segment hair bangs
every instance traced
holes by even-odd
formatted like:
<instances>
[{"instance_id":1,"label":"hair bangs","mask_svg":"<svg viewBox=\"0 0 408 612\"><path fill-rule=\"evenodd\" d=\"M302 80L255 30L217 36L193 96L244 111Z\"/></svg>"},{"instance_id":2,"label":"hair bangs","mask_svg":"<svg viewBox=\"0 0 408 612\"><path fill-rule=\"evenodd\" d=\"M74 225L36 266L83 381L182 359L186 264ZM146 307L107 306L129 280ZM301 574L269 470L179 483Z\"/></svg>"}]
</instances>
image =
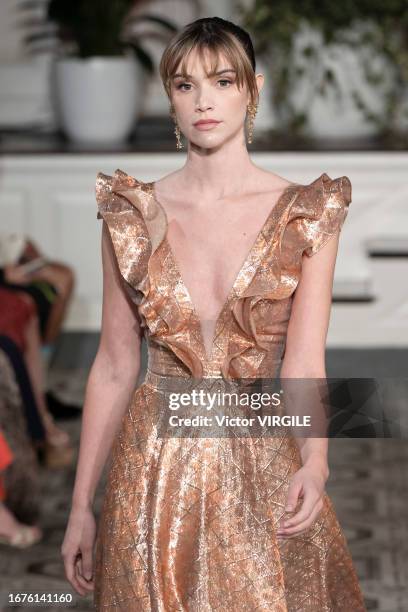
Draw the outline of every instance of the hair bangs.
<instances>
[{"instance_id":1,"label":"hair bangs","mask_svg":"<svg viewBox=\"0 0 408 612\"><path fill-rule=\"evenodd\" d=\"M197 52L204 64L206 76L210 79L219 69L230 68L236 72L237 85L240 90L245 83L247 86L253 103L258 102L258 95L254 70L245 50L235 36L224 30L210 35L202 31L192 31L187 30L170 42L163 55L160 64L160 73L168 98L171 99L171 83L176 74L181 76L187 80L189 78L188 67L189 60L193 52ZM222 65L224 58L227 63Z\"/></svg>"}]
</instances>

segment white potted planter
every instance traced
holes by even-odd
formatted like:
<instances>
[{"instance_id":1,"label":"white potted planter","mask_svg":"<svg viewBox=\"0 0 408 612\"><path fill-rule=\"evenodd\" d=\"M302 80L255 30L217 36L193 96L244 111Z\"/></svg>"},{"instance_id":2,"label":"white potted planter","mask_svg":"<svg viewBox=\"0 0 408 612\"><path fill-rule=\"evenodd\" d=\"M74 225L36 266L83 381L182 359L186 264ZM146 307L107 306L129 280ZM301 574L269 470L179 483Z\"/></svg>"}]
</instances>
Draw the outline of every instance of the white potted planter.
<instances>
[{"instance_id":1,"label":"white potted planter","mask_svg":"<svg viewBox=\"0 0 408 612\"><path fill-rule=\"evenodd\" d=\"M396 85L401 79L396 73L396 64L391 57L399 53L400 72L406 74L406 27L400 18L405 0L398 0L389 11L386 4L373 7L368 3L349 3L339 11L335 2L325 3L318 7L311 3L300 3L277 0L271 8L270 0L257 0L256 7L248 0L239 1L241 21L253 36L257 57L265 58L270 68L277 130L283 134L302 135L321 141L349 142L353 140L365 141L382 134L389 128L390 102L394 96Z\"/></svg>"},{"instance_id":2,"label":"white potted planter","mask_svg":"<svg viewBox=\"0 0 408 612\"><path fill-rule=\"evenodd\" d=\"M299 77L290 93L290 102L299 113L305 113L306 117L303 133L318 140L334 139L338 141L354 139L365 140L376 136L381 122L386 113L387 93L393 85L393 71L385 57L362 45L357 48L345 43L336 43L325 47L318 32L309 29L305 29L296 36L295 49L297 56L296 65L304 70L303 76ZM371 70L382 76L382 82L373 84L367 81L364 71L364 64L369 60ZM311 45L315 48L319 62L302 56L301 49ZM324 71L329 71L334 77L336 85L328 84L321 93L318 86L324 81ZM355 100L360 99L372 117L377 117L377 121L369 120ZM350 36L358 35L358 29L349 32Z\"/></svg>"},{"instance_id":3,"label":"white potted planter","mask_svg":"<svg viewBox=\"0 0 408 612\"><path fill-rule=\"evenodd\" d=\"M141 13L142 1L128 0L75 0L49 0L46 18L57 25L57 33L60 44L59 53L54 65L54 92L59 125L68 137L76 142L105 145L119 143L129 136L143 108L146 79L154 74L155 66L150 53L143 48L143 34L146 24L155 27L149 34L150 38L158 37L165 42L178 30L172 21L153 14ZM143 31L134 30L139 26Z\"/></svg>"},{"instance_id":4,"label":"white potted planter","mask_svg":"<svg viewBox=\"0 0 408 612\"><path fill-rule=\"evenodd\" d=\"M55 66L55 92L60 123L63 130L70 139L77 142L101 144L117 143L126 139L133 128L142 108L147 73L133 55L124 56L79 58L71 57L57 59Z\"/></svg>"}]
</instances>

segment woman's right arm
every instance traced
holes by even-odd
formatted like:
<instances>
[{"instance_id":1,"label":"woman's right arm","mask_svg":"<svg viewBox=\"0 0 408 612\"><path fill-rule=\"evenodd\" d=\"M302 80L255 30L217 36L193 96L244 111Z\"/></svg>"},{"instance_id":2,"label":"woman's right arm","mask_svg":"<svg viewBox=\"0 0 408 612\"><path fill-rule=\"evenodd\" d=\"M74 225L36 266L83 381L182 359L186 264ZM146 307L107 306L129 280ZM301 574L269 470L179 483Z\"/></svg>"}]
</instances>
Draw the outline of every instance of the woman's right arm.
<instances>
[{"instance_id":1,"label":"woman's right arm","mask_svg":"<svg viewBox=\"0 0 408 612\"><path fill-rule=\"evenodd\" d=\"M139 318L135 307L126 293L107 226L104 221L102 233L103 296L101 335L98 350L87 381L83 411L80 444L70 517L61 551L64 561L67 578L80 594L86 594L85 588L93 589L93 582L87 583L83 577L92 574L92 557L95 532L92 510L95 491L124 413L128 406L136 386L140 369L142 337ZM81 555L79 568L76 568L75 557Z\"/></svg>"}]
</instances>

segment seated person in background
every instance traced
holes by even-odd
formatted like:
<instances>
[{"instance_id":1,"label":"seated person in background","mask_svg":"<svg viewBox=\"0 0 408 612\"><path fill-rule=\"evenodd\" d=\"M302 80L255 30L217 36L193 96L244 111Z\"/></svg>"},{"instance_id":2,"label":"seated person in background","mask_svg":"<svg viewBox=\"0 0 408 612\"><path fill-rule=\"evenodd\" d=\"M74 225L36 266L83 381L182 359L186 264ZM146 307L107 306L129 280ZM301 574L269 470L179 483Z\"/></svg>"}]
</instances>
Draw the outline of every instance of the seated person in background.
<instances>
[{"instance_id":1,"label":"seated person in background","mask_svg":"<svg viewBox=\"0 0 408 612\"><path fill-rule=\"evenodd\" d=\"M12 291L0 286L0 334L10 337L19 348L23 356L38 409L45 431L46 442L48 449L68 455L72 458L73 450L68 433L57 427L48 409L44 391L44 376L38 316L35 305L27 294L20 292Z\"/></svg>"},{"instance_id":2,"label":"seated person in background","mask_svg":"<svg viewBox=\"0 0 408 612\"><path fill-rule=\"evenodd\" d=\"M73 293L75 282L73 270L66 264L45 258L33 242L18 234L0 234L0 284L14 290L24 291L29 294L36 304L40 324L41 338L42 344L52 344L59 335L65 315Z\"/></svg>"},{"instance_id":3,"label":"seated person in background","mask_svg":"<svg viewBox=\"0 0 408 612\"><path fill-rule=\"evenodd\" d=\"M12 464L14 457L12 452L2 431L0 429L0 543L5 544L17 548L26 548L36 543L42 539L43 535L42 530L36 525L32 526L21 523L17 519L4 503L7 496L7 492L4 482L4 471Z\"/></svg>"},{"instance_id":4,"label":"seated person in background","mask_svg":"<svg viewBox=\"0 0 408 612\"><path fill-rule=\"evenodd\" d=\"M60 333L65 315L72 296L75 284L74 274L71 268L65 264L45 258L35 244L24 235L16 233L0 234L0 285L14 291L26 293L35 303L39 320L41 345L50 345L54 343ZM79 407L68 405L61 401L49 390L46 394L49 409L56 418L69 418L78 416Z\"/></svg>"}]
</instances>

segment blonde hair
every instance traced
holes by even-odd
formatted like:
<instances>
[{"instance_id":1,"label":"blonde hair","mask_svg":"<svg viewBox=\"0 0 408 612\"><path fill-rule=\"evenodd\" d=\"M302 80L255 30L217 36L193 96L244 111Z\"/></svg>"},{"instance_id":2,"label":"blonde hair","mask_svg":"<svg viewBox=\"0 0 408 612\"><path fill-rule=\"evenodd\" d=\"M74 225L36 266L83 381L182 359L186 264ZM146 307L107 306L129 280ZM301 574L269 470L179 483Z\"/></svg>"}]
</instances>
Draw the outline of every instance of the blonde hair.
<instances>
[{"instance_id":1,"label":"blonde hair","mask_svg":"<svg viewBox=\"0 0 408 612\"><path fill-rule=\"evenodd\" d=\"M258 93L255 75L255 58L251 40L246 31L230 22L217 17L198 19L186 26L172 38L164 51L160 62L159 71L167 96L171 101L171 82L174 75L179 72L187 79L187 62L192 51L197 50L200 55L205 51L209 51L210 59L210 69L205 71L208 78L217 71L220 56L224 55L230 63L230 67L236 71L237 83L239 90L245 83L250 93L250 101L253 105L258 103Z\"/></svg>"}]
</instances>

